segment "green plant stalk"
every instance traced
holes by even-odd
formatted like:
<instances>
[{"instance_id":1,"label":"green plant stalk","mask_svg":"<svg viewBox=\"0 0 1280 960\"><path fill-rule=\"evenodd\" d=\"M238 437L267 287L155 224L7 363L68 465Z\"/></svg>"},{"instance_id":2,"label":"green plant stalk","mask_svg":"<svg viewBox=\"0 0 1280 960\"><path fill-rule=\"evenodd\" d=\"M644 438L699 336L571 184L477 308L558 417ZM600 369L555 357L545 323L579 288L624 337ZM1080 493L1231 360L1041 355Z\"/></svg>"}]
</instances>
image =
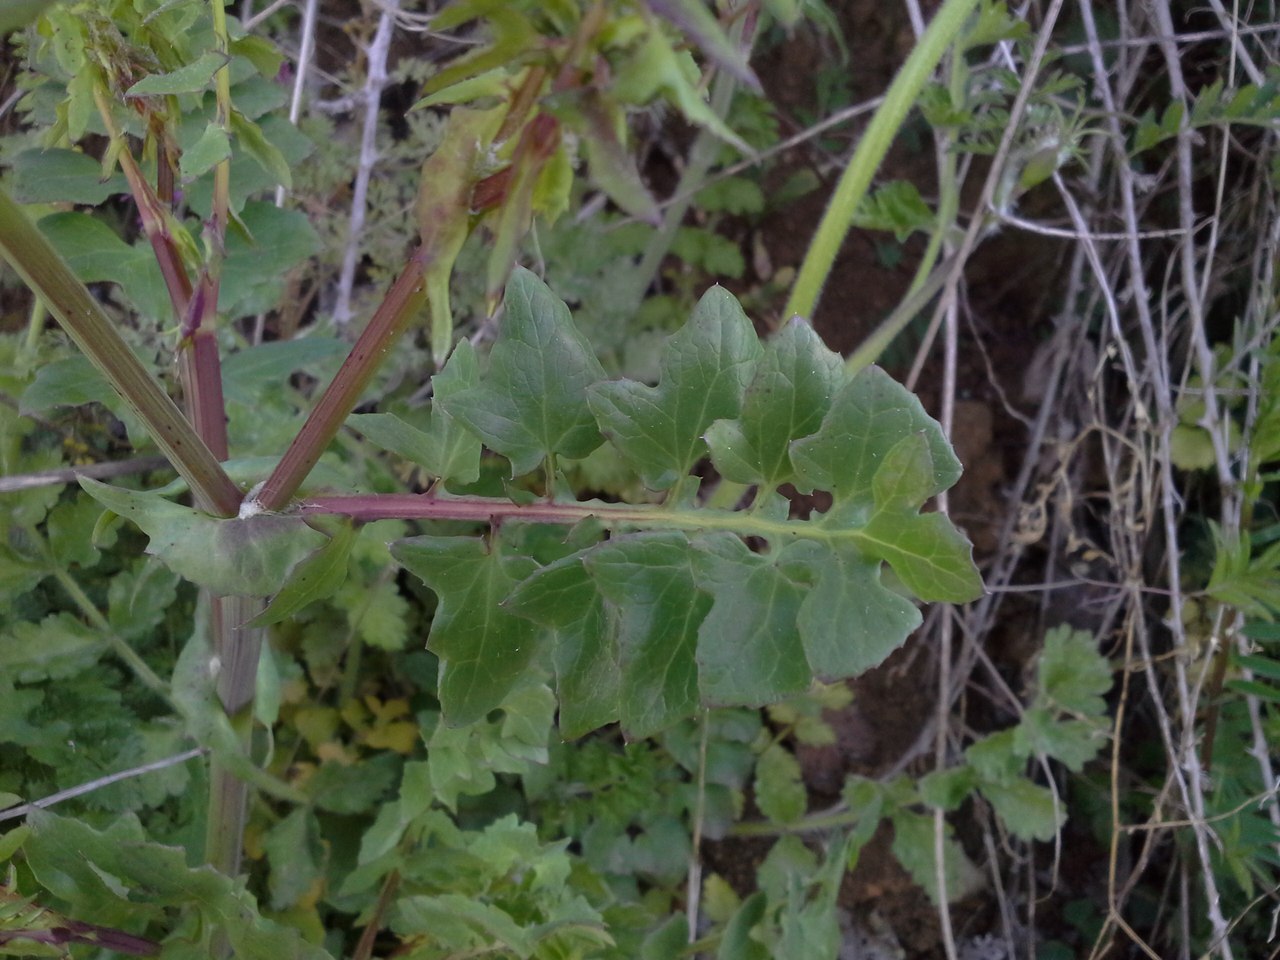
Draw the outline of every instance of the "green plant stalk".
<instances>
[{"instance_id":1,"label":"green plant stalk","mask_svg":"<svg viewBox=\"0 0 1280 960\"><path fill-rule=\"evenodd\" d=\"M873 116L834 192L803 261L785 311L787 317L798 315L811 319L840 247L852 224L853 217L888 149L910 110L947 49L960 34L978 0L945 0L890 86L884 100Z\"/></svg>"},{"instance_id":2,"label":"green plant stalk","mask_svg":"<svg viewBox=\"0 0 1280 960\"><path fill-rule=\"evenodd\" d=\"M214 167L210 217L204 227L205 259L189 309L183 320L180 367L191 419L196 429L220 461L228 456L227 422L216 330L217 309L230 203L230 158L223 159ZM264 630L243 626L265 608L262 600L240 597L210 597L210 635L220 666L216 684L217 696L245 753L251 746L256 681ZM205 861L230 877L239 873L248 808L248 786L215 755L210 760ZM215 73L216 120L229 137L231 124L230 53L224 0L210 0L216 50L227 60ZM218 951L229 955L225 945Z\"/></svg>"},{"instance_id":3,"label":"green plant stalk","mask_svg":"<svg viewBox=\"0 0 1280 960\"><path fill-rule=\"evenodd\" d=\"M255 598L229 597L212 597L210 607L210 629L219 663L216 692L240 743L248 749L253 723L253 703L263 630L241 626L262 611L263 603ZM205 861L228 876L235 876L240 868L248 803L248 786L213 755L210 760L210 781L206 826Z\"/></svg>"},{"instance_id":4,"label":"green plant stalk","mask_svg":"<svg viewBox=\"0 0 1280 960\"><path fill-rule=\"evenodd\" d=\"M224 517L235 516L243 496L173 401L143 367L85 287L16 203L0 188L0 252L30 288L42 300L79 347L145 425L157 446L211 512Z\"/></svg>"},{"instance_id":5,"label":"green plant stalk","mask_svg":"<svg viewBox=\"0 0 1280 960\"><path fill-rule=\"evenodd\" d=\"M172 705L169 687L111 626L101 612L70 574L59 566L54 566L50 568L54 577L72 599L83 615L98 632L107 639L113 651L129 668L142 683Z\"/></svg>"},{"instance_id":6,"label":"green plant stalk","mask_svg":"<svg viewBox=\"0 0 1280 960\"><path fill-rule=\"evenodd\" d=\"M875 330L864 339L845 361L845 369L850 375L854 375L876 361L894 339L928 304L943 288L954 266L955 258L949 258L922 278L918 274L909 292L889 316L878 325Z\"/></svg>"},{"instance_id":7,"label":"green plant stalk","mask_svg":"<svg viewBox=\"0 0 1280 960\"><path fill-rule=\"evenodd\" d=\"M338 372L256 498L265 510L278 511L285 507L336 434L390 349L426 301L425 271L430 255L424 248L418 247L361 334Z\"/></svg>"},{"instance_id":8,"label":"green plant stalk","mask_svg":"<svg viewBox=\"0 0 1280 960\"><path fill-rule=\"evenodd\" d=\"M850 543L877 557L883 547L892 550L894 545L870 536L863 529L827 525L822 519L806 521L775 520L750 512L699 507L652 506L599 502L541 502L518 504L506 499L474 496L445 497L429 494L381 494L314 496L297 505L296 510L300 516L343 515L363 523L386 519L467 521L499 524L506 520L573 525L589 518L605 527L731 532L743 536L759 536L787 540L811 540L828 544Z\"/></svg>"}]
</instances>

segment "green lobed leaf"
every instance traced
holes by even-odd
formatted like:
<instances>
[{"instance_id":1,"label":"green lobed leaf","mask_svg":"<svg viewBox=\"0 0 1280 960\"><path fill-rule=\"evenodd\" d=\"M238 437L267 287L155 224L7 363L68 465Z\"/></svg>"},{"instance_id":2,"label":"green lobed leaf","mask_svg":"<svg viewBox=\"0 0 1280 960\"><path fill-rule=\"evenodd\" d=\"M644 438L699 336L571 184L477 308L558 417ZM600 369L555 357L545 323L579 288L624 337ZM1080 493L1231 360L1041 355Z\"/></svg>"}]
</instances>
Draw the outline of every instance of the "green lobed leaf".
<instances>
[{"instance_id":1,"label":"green lobed leaf","mask_svg":"<svg viewBox=\"0 0 1280 960\"><path fill-rule=\"evenodd\" d=\"M838 392L817 433L793 444L791 450L800 489L823 489L850 501L872 499L873 480L887 454L908 434L923 433L934 473L925 487L931 496L954 485L961 473L961 466L939 425L925 412L918 399L880 369L871 365L863 370Z\"/></svg>"},{"instance_id":2,"label":"green lobed leaf","mask_svg":"<svg viewBox=\"0 0 1280 960\"><path fill-rule=\"evenodd\" d=\"M589 573L617 618L618 650L621 677L619 711L623 728L629 737L640 738L651 735L694 713L699 704L696 660L697 630L711 606L710 598L696 589L688 540L680 533L657 532L618 537L589 551L583 558Z\"/></svg>"},{"instance_id":3,"label":"green lobed leaf","mask_svg":"<svg viewBox=\"0 0 1280 960\"><path fill-rule=\"evenodd\" d=\"M935 467L928 437L922 431L905 436L886 453L873 481L875 510L860 531L858 542L864 552L889 562L904 584L921 599L960 602L972 601L982 594L982 580L971 560L972 546L943 513L917 513L925 498L936 492L941 471ZM948 446L944 452L955 460Z\"/></svg>"},{"instance_id":4,"label":"green lobed leaf","mask_svg":"<svg viewBox=\"0 0 1280 960\"><path fill-rule=\"evenodd\" d=\"M705 701L717 705L759 706L806 690L813 679L796 625L804 591L781 572L771 558L752 552L740 538L724 533L695 540L694 564L698 585L713 597L713 605L698 629L697 659L701 694Z\"/></svg>"},{"instance_id":5,"label":"green lobed leaf","mask_svg":"<svg viewBox=\"0 0 1280 960\"><path fill-rule=\"evenodd\" d=\"M262 597L280 591L293 567L324 543L323 536L306 525L301 517L265 514L245 519L220 519L171 502L155 494L118 488L81 476L80 483L87 493L109 510L134 522L149 538L147 552L161 559L171 570L190 581L223 596Z\"/></svg>"},{"instance_id":6,"label":"green lobed leaf","mask_svg":"<svg viewBox=\"0 0 1280 960\"><path fill-rule=\"evenodd\" d=\"M572 739L619 719L620 656L603 596L587 572L580 555L573 555L544 567L522 582L503 605L510 611L554 630L553 661L561 707L559 721L560 732L565 738Z\"/></svg>"},{"instance_id":7,"label":"green lobed leaf","mask_svg":"<svg viewBox=\"0 0 1280 960\"><path fill-rule=\"evenodd\" d=\"M737 418L744 394L762 350L757 337L736 299L721 287L714 287L701 298L689 323L669 339L662 354L660 379L656 388L630 380L598 382L589 390L590 405L602 429L650 488L663 491L685 478L692 466L707 451L703 435L715 420Z\"/></svg>"},{"instance_id":8,"label":"green lobed leaf","mask_svg":"<svg viewBox=\"0 0 1280 960\"><path fill-rule=\"evenodd\" d=\"M535 563L525 557L503 557L498 548L470 538L421 536L396 542L391 548L393 557L426 583L437 595L440 603L432 622L427 647L440 658L439 699L449 724L460 725L474 722L499 705L524 675L542 642L542 631L530 621L513 615L499 606L519 581L531 573Z\"/></svg>"},{"instance_id":9,"label":"green lobed leaf","mask_svg":"<svg viewBox=\"0 0 1280 960\"><path fill-rule=\"evenodd\" d=\"M750 484L761 483L772 489L795 478L789 450L791 442L817 432L836 392L845 379L841 357L828 349L806 321L796 316L767 344L744 396L740 419L715 421L705 434L713 462L723 477L735 482Z\"/></svg>"},{"instance_id":10,"label":"green lobed leaf","mask_svg":"<svg viewBox=\"0 0 1280 960\"><path fill-rule=\"evenodd\" d=\"M982 782L979 788L1011 833L1022 840L1037 840L1044 842L1052 840L1066 819L1066 808L1047 787L1037 785L1022 776L1005 783Z\"/></svg>"},{"instance_id":11,"label":"green lobed leaf","mask_svg":"<svg viewBox=\"0 0 1280 960\"><path fill-rule=\"evenodd\" d=\"M932 816L903 809L895 812L892 817L894 836L892 847L895 857L936 904L939 900L935 848L935 822ZM950 824L945 824L943 845L944 876L948 901L953 902L973 893L982 885L984 877L978 868L968 859L954 836L954 831Z\"/></svg>"},{"instance_id":12,"label":"green lobed leaf","mask_svg":"<svg viewBox=\"0 0 1280 960\"><path fill-rule=\"evenodd\" d=\"M0 672L20 682L30 683L47 678L55 680L77 674L91 667L107 648L107 638L80 622L71 614L65 612L50 615L38 622L22 622L14 624L0 633Z\"/></svg>"},{"instance_id":13,"label":"green lobed leaf","mask_svg":"<svg viewBox=\"0 0 1280 960\"><path fill-rule=\"evenodd\" d=\"M479 363L470 341L464 340L455 348L442 371L432 379L433 398L428 431L419 430L393 414L360 414L349 417L348 424L365 435L370 441L421 466L432 476L465 484L474 483L478 478L483 443L447 412L445 406L449 399L479 385Z\"/></svg>"},{"instance_id":14,"label":"green lobed leaf","mask_svg":"<svg viewBox=\"0 0 1280 960\"><path fill-rule=\"evenodd\" d=\"M1107 731L1104 723L1065 719L1046 708L1033 706L1025 711L1016 729L1015 746L1020 754L1048 757L1060 762L1070 770L1077 773L1098 754L1107 742Z\"/></svg>"},{"instance_id":15,"label":"green lobed leaf","mask_svg":"<svg viewBox=\"0 0 1280 960\"><path fill-rule=\"evenodd\" d=\"M1060 626L1048 632L1037 665L1037 702L1044 701L1065 710L1091 717L1099 717L1105 714L1106 706L1102 697L1113 685L1112 670L1106 659L1098 653L1096 639L1085 631L1073 631L1069 626Z\"/></svg>"},{"instance_id":16,"label":"green lobed leaf","mask_svg":"<svg viewBox=\"0 0 1280 960\"><path fill-rule=\"evenodd\" d=\"M814 583L801 605L798 624L808 662L817 677L830 680L858 675L882 663L922 623L922 616L912 601L885 587L881 581L881 564L851 547L829 548L813 542L795 542L785 549L786 562L803 566Z\"/></svg>"},{"instance_id":17,"label":"green lobed leaf","mask_svg":"<svg viewBox=\"0 0 1280 960\"><path fill-rule=\"evenodd\" d=\"M585 457L603 441L587 403L587 388L605 376L589 345L573 323L567 307L530 271L518 267L507 284L504 300L505 309L500 332L492 351L489 371L480 385L440 399L445 412L467 425L485 444L510 459L514 476L531 472L548 456Z\"/></svg>"}]
</instances>

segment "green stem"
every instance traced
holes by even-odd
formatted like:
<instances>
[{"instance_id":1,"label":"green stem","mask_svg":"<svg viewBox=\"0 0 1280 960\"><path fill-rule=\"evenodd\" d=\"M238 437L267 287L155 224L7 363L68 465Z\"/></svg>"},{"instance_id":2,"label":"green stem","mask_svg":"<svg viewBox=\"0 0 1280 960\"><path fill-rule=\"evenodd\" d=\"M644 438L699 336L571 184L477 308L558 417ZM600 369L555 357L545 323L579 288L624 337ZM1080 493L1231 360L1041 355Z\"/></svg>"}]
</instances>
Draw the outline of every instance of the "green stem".
<instances>
[{"instance_id":1,"label":"green stem","mask_svg":"<svg viewBox=\"0 0 1280 960\"><path fill-rule=\"evenodd\" d=\"M253 722L253 703L263 630L241 626L264 609L263 601L253 598L231 597L211 597L209 609L211 634L220 666L217 677L217 693L243 751L248 754ZM247 814L248 786L213 754L210 763L210 787L207 817L205 861L229 877L239 873Z\"/></svg>"},{"instance_id":2,"label":"green stem","mask_svg":"<svg viewBox=\"0 0 1280 960\"><path fill-rule=\"evenodd\" d=\"M856 826L865 814L854 811L841 811L833 813L811 815L789 824L780 824L768 822L743 822L731 826L728 831L729 836L744 837L768 837L830 831Z\"/></svg>"},{"instance_id":3,"label":"green stem","mask_svg":"<svg viewBox=\"0 0 1280 960\"><path fill-rule=\"evenodd\" d=\"M163 698L168 704L173 705L169 687L113 628L78 583L66 570L59 567L52 567L51 572L60 585L70 596L83 615L100 634L107 638L114 652L143 684Z\"/></svg>"},{"instance_id":4,"label":"green stem","mask_svg":"<svg viewBox=\"0 0 1280 960\"><path fill-rule=\"evenodd\" d=\"M941 7L891 84L883 102L873 116L834 192L804 259L786 308L786 316L812 316L839 249L851 226L854 214L899 129L945 52L960 33L977 0L944 0Z\"/></svg>"},{"instance_id":5,"label":"green stem","mask_svg":"<svg viewBox=\"0 0 1280 960\"><path fill-rule=\"evenodd\" d=\"M874 556L882 556L885 550L894 551L898 548L869 534L863 528L827 526L820 515L815 521L774 520L755 514L732 510L715 510L704 507L651 506L600 502L540 502L517 504L504 498L436 496L431 494L375 494L311 497L296 506L300 516L332 515L347 516L361 522L389 519L443 520L500 523L506 520L573 525L589 518L608 528L634 528L694 531L727 531L743 536L762 536L781 542L798 539L832 544L849 543Z\"/></svg>"},{"instance_id":6,"label":"green stem","mask_svg":"<svg viewBox=\"0 0 1280 960\"><path fill-rule=\"evenodd\" d=\"M162 453L213 513L223 516L235 515L243 496L183 414L141 364L84 285L8 194L0 189L0 252L34 293L41 298L83 352L143 422Z\"/></svg>"},{"instance_id":7,"label":"green stem","mask_svg":"<svg viewBox=\"0 0 1280 960\"><path fill-rule=\"evenodd\" d=\"M851 376L877 360L893 340L927 305L943 289L956 261L954 257L946 260L919 283L913 283L911 290L888 317L880 323L874 331L862 340L845 362L845 369Z\"/></svg>"},{"instance_id":8,"label":"green stem","mask_svg":"<svg viewBox=\"0 0 1280 960\"><path fill-rule=\"evenodd\" d=\"M35 353L48 316L48 311L43 301L38 296L34 297L23 348L23 352L29 356Z\"/></svg>"}]
</instances>

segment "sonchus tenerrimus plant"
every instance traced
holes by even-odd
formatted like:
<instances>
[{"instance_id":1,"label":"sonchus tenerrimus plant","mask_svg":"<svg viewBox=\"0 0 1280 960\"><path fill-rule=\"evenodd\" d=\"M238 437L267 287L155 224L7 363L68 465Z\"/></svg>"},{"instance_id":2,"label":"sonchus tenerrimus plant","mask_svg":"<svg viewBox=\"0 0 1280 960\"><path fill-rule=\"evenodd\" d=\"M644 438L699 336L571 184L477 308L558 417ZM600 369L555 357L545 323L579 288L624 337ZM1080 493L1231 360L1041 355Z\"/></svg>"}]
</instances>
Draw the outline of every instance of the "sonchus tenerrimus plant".
<instances>
[{"instance_id":1,"label":"sonchus tenerrimus plant","mask_svg":"<svg viewBox=\"0 0 1280 960\"><path fill-rule=\"evenodd\" d=\"M763 344L733 296L716 286L701 299L688 323L665 346L657 385L607 379L566 308L533 273L517 269L507 286L502 324L484 373L470 344L462 343L436 378L430 426L423 431L389 414L356 415L347 422L367 438L417 463L433 480L426 494L308 494L273 512L249 497L237 518L218 519L160 497L84 481L87 490L108 508L133 520L150 538L149 549L182 575L217 592L276 597L262 618L282 616L340 587L352 538L341 532L329 537L310 526L325 514L366 521L391 517L475 522L475 535L427 534L393 543L391 554L440 598L426 646L440 659L439 696L448 723L468 724L496 708L543 656L554 666L563 734L573 737L616 720L629 736L648 736L695 712L700 705L761 705L803 692L814 680L852 677L881 662L921 621L913 600L965 602L982 592L969 543L944 514L920 511L927 500L956 482L961 467L939 426L912 395L875 366L853 376L800 317ZM562 462L584 457L609 442L662 499L654 504L576 500L560 474ZM484 448L508 459L513 480L532 474L547 495L456 496L449 487L475 481ZM744 510L700 506L696 469L707 455L723 478L756 487ZM561 555L536 561L521 548L520 526L531 522L565 527ZM792 518L781 486L830 494L831 507L807 518ZM886 562L896 583L882 582Z\"/></svg>"}]
</instances>

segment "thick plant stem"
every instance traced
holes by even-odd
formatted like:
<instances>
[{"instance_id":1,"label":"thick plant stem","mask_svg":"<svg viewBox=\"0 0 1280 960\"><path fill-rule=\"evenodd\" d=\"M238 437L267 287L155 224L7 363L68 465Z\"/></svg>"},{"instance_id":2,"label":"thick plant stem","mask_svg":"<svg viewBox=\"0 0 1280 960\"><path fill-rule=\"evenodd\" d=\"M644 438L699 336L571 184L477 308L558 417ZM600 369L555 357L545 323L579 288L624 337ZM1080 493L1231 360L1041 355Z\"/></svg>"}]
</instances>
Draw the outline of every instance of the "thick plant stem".
<instances>
[{"instance_id":1,"label":"thick plant stem","mask_svg":"<svg viewBox=\"0 0 1280 960\"><path fill-rule=\"evenodd\" d=\"M0 252L28 285L40 297L83 352L145 424L157 446L210 511L222 516L235 515L242 497L239 490L175 404L141 364L82 283L6 192L0 189Z\"/></svg>"},{"instance_id":2,"label":"thick plant stem","mask_svg":"<svg viewBox=\"0 0 1280 960\"><path fill-rule=\"evenodd\" d=\"M851 226L854 214L900 127L945 52L959 35L977 0L944 0L943 4L891 84L883 102L872 118L834 192L803 261L785 311L786 317L797 315L811 318L840 247Z\"/></svg>"},{"instance_id":3,"label":"thick plant stem","mask_svg":"<svg viewBox=\"0 0 1280 960\"><path fill-rule=\"evenodd\" d=\"M213 597L209 608L211 633L219 666L217 676L217 695L243 747L247 753L252 728L255 685L263 631L242 626L263 609L263 602L253 598ZM210 762L210 779L205 854L205 861L228 876L235 876L240 868L248 796L247 785L213 755Z\"/></svg>"},{"instance_id":4,"label":"thick plant stem","mask_svg":"<svg viewBox=\"0 0 1280 960\"><path fill-rule=\"evenodd\" d=\"M426 299L424 278L428 255L421 246L414 254L357 340L342 366L258 495L257 501L266 511L283 509L319 459L389 351L411 320L421 309Z\"/></svg>"}]
</instances>

